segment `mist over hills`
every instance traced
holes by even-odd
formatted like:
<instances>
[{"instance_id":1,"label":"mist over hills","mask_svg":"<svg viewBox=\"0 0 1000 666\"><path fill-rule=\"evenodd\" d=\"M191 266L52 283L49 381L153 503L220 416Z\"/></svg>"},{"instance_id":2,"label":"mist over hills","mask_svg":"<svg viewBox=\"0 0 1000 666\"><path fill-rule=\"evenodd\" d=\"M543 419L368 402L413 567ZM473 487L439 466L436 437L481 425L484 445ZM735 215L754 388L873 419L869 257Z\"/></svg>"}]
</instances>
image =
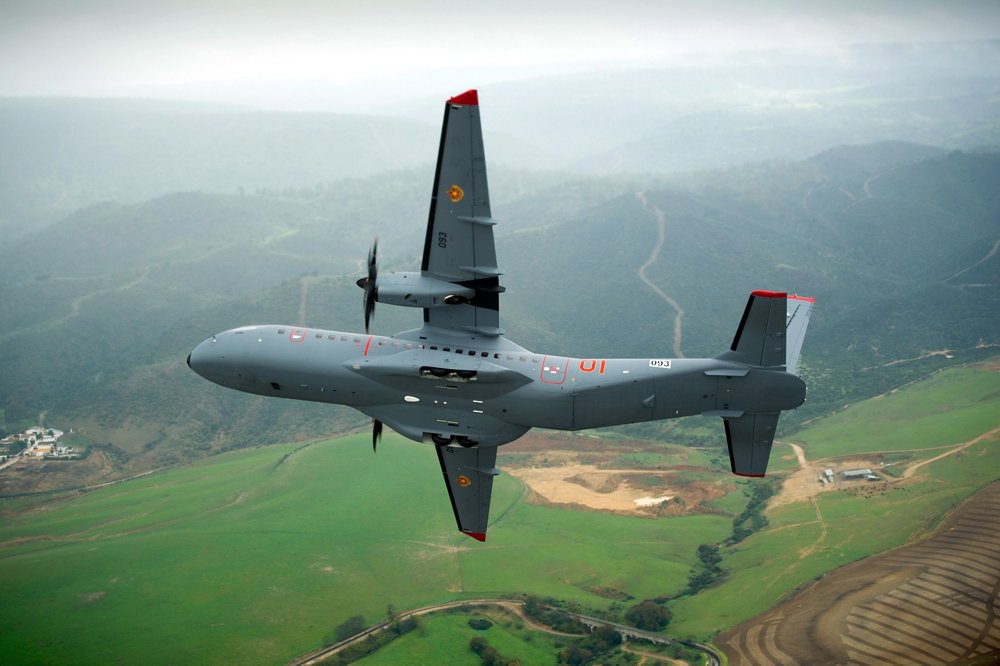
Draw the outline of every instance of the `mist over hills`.
<instances>
[{"instance_id":1,"label":"mist over hills","mask_svg":"<svg viewBox=\"0 0 1000 666\"><path fill-rule=\"evenodd\" d=\"M658 210L664 217L665 243L646 274L684 308L682 351L690 356L715 354L729 343L750 288L788 289L819 298L801 367L811 383L809 401L788 422L829 411L940 367L940 356L903 364L934 350L949 349L961 358L976 358L998 345L997 261L989 254L998 238L1000 155L949 152L922 146L892 144L836 149L802 162L750 166L665 184L586 181L587 188L612 195L563 220L537 226L549 201L537 191L493 208L500 219L517 209L520 224L498 226L498 254L505 272L502 323L513 340L540 351L580 356L672 355L674 310L639 280L637 272L658 240ZM3 268L0 395L9 425L31 420L43 410L51 423L72 423L94 441L112 444L123 470L137 471L239 446L312 436L362 425L366 419L344 408L270 400L218 389L189 372L182 361L192 346L213 332L252 322L290 323L352 331L361 330L360 290L352 283L381 207L372 204L371 221L316 215L355 195L355 187L330 188L317 198L313 189L280 201L251 195L172 194L140 205L105 205L85 210L46 230L19 240L0 254ZM396 250L398 269L416 267L424 221L413 215L399 235L383 228L382 245ZM376 314L375 331L389 333L419 325L419 312L382 306ZM401 179L398 199L381 202L389 209L419 197L424 184ZM668 423L642 426L640 431L662 436ZM495 182L516 182L520 176L500 173ZM51 264L23 257L55 257Z\"/></svg>"},{"instance_id":2,"label":"mist over hills","mask_svg":"<svg viewBox=\"0 0 1000 666\"><path fill-rule=\"evenodd\" d=\"M637 270L651 258L663 223L663 243L645 275L683 308L681 350L687 356L713 355L729 344L750 289L783 289L819 298L802 358L810 402L783 420L785 427L927 374L949 361L931 353L947 349L961 360L994 353L1000 342L997 245L1000 240L1000 154L975 147L997 144L1000 77L985 77L996 43L942 47L938 67L929 49L896 70L886 64L906 62L897 49L851 52L865 63L776 68L779 54L734 68L699 67L593 76L503 84L492 89L483 110L500 267L505 271L502 325L511 339L538 351L588 357L673 355L676 310L640 280ZM263 399L221 389L196 377L182 363L190 349L211 333L256 321L355 331L362 329L361 293L354 284L371 240L379 234L381 270L412 270L419 265L437 138L441 99L422 119L259 112L202 105L116 100L2 100L0 109L0 202L0 429L10 430L38 420L75 428L114 454L115 474L144 470L236 447L326 434L365 424L366 418L344 408ZM380 306L373 330L387 334L419 325L420 312ZM649 436L672 437L670 422L635 427ZM985 64L955 73L971 54Z\"/></svg>"},{"instance_id":3,"label":"mist over hills","mask_svg":"<svg viewBox=\"0 0 1000 666\"><path fill-rule=\"evenodd\" d=\"M497 83L482 90L487 151L491 163L519 169L571 171L581 175L650 175L719 168L764 160L801 160L838 145L894 140L968 150L985 145L1000 145L1000 40L964 43L850 46L833 53L802 54L779 51L732 56L694 55L669 67L634 68ZM176 101L37 98L0 98L0 244L50 224L79 208L108 200L134 204L175 191L270 193L325 185L333 181L432 165L438 139L441 98L432 97L371 105L361 96L349 113L266 112L240 107Z\"/></svg>"}]
</instances>

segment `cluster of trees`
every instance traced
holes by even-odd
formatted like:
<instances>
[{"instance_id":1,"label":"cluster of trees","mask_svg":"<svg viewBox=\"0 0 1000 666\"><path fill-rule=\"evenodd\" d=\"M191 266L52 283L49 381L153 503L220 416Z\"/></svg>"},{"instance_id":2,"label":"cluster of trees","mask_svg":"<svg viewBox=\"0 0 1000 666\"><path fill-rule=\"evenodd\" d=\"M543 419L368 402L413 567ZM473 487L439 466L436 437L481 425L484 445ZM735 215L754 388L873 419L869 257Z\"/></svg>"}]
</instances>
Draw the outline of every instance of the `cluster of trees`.
<instances>
[{"instance_id":1,"label":"cluster of trees","mask_svg":"<svg viewBox=\"0 0 1000 666\"><path fill-rule=\"evenodd\" d=\"M558 658L558 664L586 664L598 658L605 653L615 649L622 643L622 636L615 630L607 626L597 627L597 629L574 645L567 647L560 651Z\"/></svg>"},{"instance_id":2,"label":"cluster of trees","mask_svg":"<svg viewBox=\"0 0 1000 666\"><path fill-rule=\"evenodd\" d=\"M480 636L475 636L470 640L469 649L480 657L482 663L486 666L519 666L521 662L516 658L510 658L502 656L497 649L489 645L488 641L484 638Z\"/></svg>"},{"instance_id":3,"label":"cluster of trees","mask_svg":"<svg viewBox=\"0 0 1000 666\"><path fill-rule=\"evenodd\" d=\"M760 479L750 484L744 492L749 498L747 506L733 521L733 530L731 535L724 540L723 545L733 545L743 540L756 531L768 525L767 519L763 514L767 500L777 492L776 481Z\"/></svg>"},{"instance_id":4,"label":"cluster of trees","mask_svg":"<svg viewBox=\"0 0 1000 666\"><path fill-rule=\"evenodd\" d=\"M708 544L701 544L697 551L698 561L693 565L688 578L688 586L682 594L687 595L693 595L724 577L725 573L720 566L722 559L718 545Z\"/></svg>"},{"instance_id":5,"label":"cluster of trees","mask_svg":"<svg viewBox=\"0 0 1000 666\"><path fill-rule=\"evenodd\" d=\"M658 631L664 629L669 623L672 617L670 610L664 606L660 600L646 600L629 608L624 616L627 623L637 628L647 631Z\"/></svg>"},{"instance_id":6,"label":"cluster of trees","mask_svg":"<svg viewBox=\"0 0 1000 666\"><path fill-rule=\"evenodd\" d=\"M385 630L372 633L364 641L350 646L332 657L324 663L335 664L349 664L375 652L397 638L417 629L422 635L424 630L420 619L416 617L411 617L404 620L399 620L392 604L387 607L387 620L390 624ZM327 635L324 639L324 647L328 647L358 634L365 630L367 626L364 617L360 615L350 617L335 628L332 633Z\"/></svg>"},{"instance_id":7,"label":"cluster of trees","mask_svg":"<svg viewBox=\"0 0 1000 666\"><path fill-rule=\"evenodd\" d=\"M587 630L583 625L552 606L559 601L552 599L543 600L535 596L528 596L525 600L524 611L527 616L555 630L570 633L583 633Z\"/></svg>"}]
</instances>

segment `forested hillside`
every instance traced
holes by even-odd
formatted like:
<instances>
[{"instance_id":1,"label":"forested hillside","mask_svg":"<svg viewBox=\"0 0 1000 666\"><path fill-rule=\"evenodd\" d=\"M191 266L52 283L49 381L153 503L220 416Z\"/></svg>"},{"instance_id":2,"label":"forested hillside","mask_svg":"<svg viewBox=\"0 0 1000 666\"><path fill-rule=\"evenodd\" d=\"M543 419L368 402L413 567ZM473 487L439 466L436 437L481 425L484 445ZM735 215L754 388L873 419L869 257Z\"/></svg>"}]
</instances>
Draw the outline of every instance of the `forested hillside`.
<instances>
[{"instance_id":1,"label":"forested hillside","mask_svg":"<svg viewBox=\"0 0 1000 666\"><path fill-rule=\"evenodd\" d=\"M945 349L963 359L975 357L977 347L998 345L995 245L1000 202L994 183L1000 182L1000 155L940 151L911 145L891 144L837 149L803 162L747 167L663 184L589 180L581 200L610 197L560 220L548 214L550 187L494 206L501 221L516 210L516 219L498 226L498 252L505 274L502 319L510 337L530 348L579 356L669 355L673 351L675 309L640 280L638 272L656 247L662 215L664 240L646 275L683 309L681 351L690 356L714 354L728 345L751 288L781 289L815 296L819 300L802 362L810 386L809 401L789 423L886 390L947 362L941 355L900 363ZM189 350L210 333L252 322L282 322L349 330L361 328L361 293L353 283L373 232L381 232L387 267L415 268L423 229L423 178L403 172L396 181L380 178L387 196L366 209L354 197L374 180L356 181L279 200L249 195L172 194L143 204L95 206L15 243L3 256L0 396L10 425L31 421L43 410L52 423L76 425L94 441L113 443L128 469L141 469L229 448L336 431L364 423L363 417L344 409L266 400L219 389L191 374L182 362ZM419 312L381 307L374 328L384 334L418 325ZM495 184L531 181L500 170ZM568 182L553 189L573 192L581 186Z\"/></svg>"},{"instance_id":2,"label":"forested hillside","mask_svg":"<svg viewBox=\"0 0 1000 666\"><path fill-rule=\"evenodd\" d=\"M511 338L530 349L585 357L711 355L729 345L750 289L788 290L818 298L801 368L809 384L808 404L782 420L783 428L929 373L949 362L995 353L999 338L1000 214L997 84L981 70L996 57L996 43L967 46L914 56L921 66L885 69L902 58L898 50L864 52L864 65L798 67L767 58L733 70L706 66L504 84L484 98L483 113L498 253L503 275L502 324ZM274 113L191 104L106 100L2 100L0 109L0 377L0 430L10 431L45 419L113 452L114 474L142 470L230 448L337 432L366 422L346 409L266 400L221 389L200 379L183 365L188 351L213 332L257 321L360 331L361 291L354 285L373 237L379 235L381 270L413 270L420 264L441 104L413 121L419 101L392 116ZM374 331L388 334L419 325L419 312L383 306L376 315ZM717 444L669 422L635 427L633 431L678 441ZM954 75L973 55L980 64Z\"/></svg>"}]
</instances>

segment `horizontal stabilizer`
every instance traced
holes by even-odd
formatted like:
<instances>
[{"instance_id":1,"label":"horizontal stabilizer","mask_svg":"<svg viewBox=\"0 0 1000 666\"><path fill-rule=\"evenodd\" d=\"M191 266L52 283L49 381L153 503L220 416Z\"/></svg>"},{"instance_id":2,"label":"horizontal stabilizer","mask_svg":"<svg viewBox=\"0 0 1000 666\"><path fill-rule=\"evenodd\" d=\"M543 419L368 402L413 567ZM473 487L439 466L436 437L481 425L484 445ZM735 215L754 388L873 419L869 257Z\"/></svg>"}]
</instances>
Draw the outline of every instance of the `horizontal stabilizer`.
<instances>
[{"instance_id":1,"label":"horizontal stabilizer","mask_svg":"<svg viewBox=\"0 0 1000 666\"><path fill-rule=\"evenodd\" d=\"M723 418L724 422L732 473L743 476L761 477L765 475L779 415L780 414L746 414L737 418Z\"/></svg>"},{"instance_id":2,"label":"horizontal stabilizer","mask_svg":"<svg viewBox=\"0 0 1000 666\"><path fill-rule=\"evenodd\" d=\"M786 371L795 374L812 308L816 299L790 294L787 298L786 352Z\"/></svg>"}]
</instances>

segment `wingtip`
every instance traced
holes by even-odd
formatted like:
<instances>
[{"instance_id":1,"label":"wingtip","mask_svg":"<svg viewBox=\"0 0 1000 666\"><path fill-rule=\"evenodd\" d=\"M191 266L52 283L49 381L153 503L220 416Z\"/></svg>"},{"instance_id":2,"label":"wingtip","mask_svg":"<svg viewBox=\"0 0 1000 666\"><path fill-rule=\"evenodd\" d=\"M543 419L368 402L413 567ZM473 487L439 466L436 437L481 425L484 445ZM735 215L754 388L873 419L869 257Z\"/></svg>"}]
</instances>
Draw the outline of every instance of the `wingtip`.
<instances>
[{"instance_id":1,"label":"wingtip","mask_svg":"<svg viewBox=\"0 0 1000 666\"><path fill-rule=\"evenodd\" d=\"M463 533L470 537L475 539L481 542L486 542L486 533L475 533L463 530Z\"/></svg>"},{"instance_id":2,"label":"wingtip","mask_svg":"<svg viewBox=\"0 0 1000 666\"><path fill-rule=\"evenodd\" d=\"M478 93L476 89L472 89L448 99L448 104L463 105L478 105Z\"/></svg>"}]
</instances>

